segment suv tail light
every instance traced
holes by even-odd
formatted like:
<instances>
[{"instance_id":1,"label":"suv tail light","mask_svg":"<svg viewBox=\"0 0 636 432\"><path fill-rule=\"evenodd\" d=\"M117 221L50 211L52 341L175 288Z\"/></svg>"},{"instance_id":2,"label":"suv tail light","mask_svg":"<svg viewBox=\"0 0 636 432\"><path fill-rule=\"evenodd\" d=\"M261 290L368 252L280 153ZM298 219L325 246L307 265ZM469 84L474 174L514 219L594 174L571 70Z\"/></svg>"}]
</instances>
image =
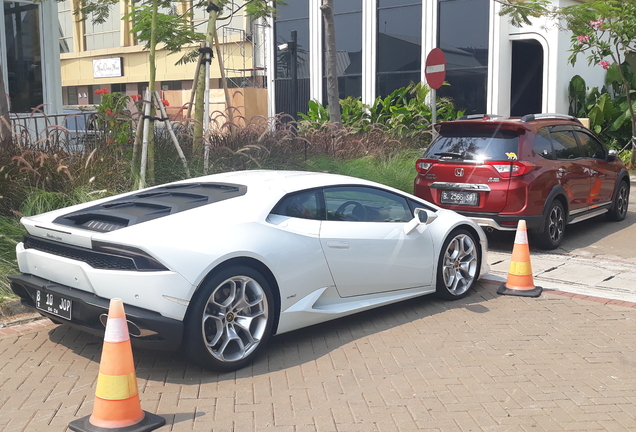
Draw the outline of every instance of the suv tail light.
<instances>
[{"instance_id":1,"label":"suv tail light","mask_svg":"<svg viewBox=\"0 0 636 432\"><path fill-rule=\"evenodd\" d=\"M533 169L535 165L529 162L516 161L505 163L507 162L495 161L486 161L485 163L488 165L493 166L502 178L517 177L522 176L528 173Z\"/></svg>"},{"instance_id":2,"label":"suv tail light","mask_svg":"<svg viewBox=\"0 0 636 432\"><path fill-rule=\"evenodd\" d=\"M417 172L422 173L426 173L432 166L436 161L437 160L427 159L418 159L416 163L416 168Z\"/></svg>"}]
</instances>

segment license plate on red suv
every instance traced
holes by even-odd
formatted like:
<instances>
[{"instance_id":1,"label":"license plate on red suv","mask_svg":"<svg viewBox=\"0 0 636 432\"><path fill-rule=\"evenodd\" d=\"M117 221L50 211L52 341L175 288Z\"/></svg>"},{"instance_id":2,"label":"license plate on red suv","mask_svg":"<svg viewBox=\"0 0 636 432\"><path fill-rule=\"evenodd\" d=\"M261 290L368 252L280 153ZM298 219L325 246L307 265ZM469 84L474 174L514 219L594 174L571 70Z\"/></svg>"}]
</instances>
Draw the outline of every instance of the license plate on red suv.
<instances>
[{"instance_id":1,"label":"license plate on red suv","mask_svg":"<svg viewBox=\"0 0 636 432\"><path fill-rule=\"evenodd\" d=\"M440 203L444 204L461 205L475 206L479 205L479 197L478 192L454 191L441 191L440 199Z\"/></svg>"}]
</instances>

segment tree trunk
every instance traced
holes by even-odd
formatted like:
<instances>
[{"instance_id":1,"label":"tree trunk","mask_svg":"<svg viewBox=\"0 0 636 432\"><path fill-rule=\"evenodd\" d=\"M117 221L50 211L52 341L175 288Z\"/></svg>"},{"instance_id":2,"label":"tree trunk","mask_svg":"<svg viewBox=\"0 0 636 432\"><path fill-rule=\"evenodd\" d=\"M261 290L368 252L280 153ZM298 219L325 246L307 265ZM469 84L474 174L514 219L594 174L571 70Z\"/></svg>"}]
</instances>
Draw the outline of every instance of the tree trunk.
<instances>
[{"instance_id":1,"label":"tree trunk","mask_svg":"<svg viewBox=\"0 0 636 432\"><path fill-rule=\"evenodd\" d=\"M202 66L200 73L196 89L195 114L194 143L197 147L192 152L196 154L201 154L202 152L201 144L203 135L206 131L203 131L204 117L204 106L205 80L209 80L209 76L205 77L205 68ZM216 27L216 22L220 11L219 0L210 0L208 8L209 8L209 18L206 30L206 42L208 42L210 47L214 45L214 31Z\"/></svg>"},{"instance_id":2,"label":"tree trunk","mask_svg":"<svg viewBox=\"0 0 636 432\"><path fill-rule=\"evenodd\" d=\"M9 110L8 105L7 98L5 94L5 86L2 66L0 63L0 145L5 148L8 147L12 140L10 122Z\"/></svg>"},{"instance_id":3,"label":"tree trunk","mask_svg":"<svg viewBox=\"0 0 636 432\"><path fill-rule=\"evenodd\" d=\"M333 0L323 0L320 8L322 12L325 26L326 60L327 94L328 103L329 107L330 121L332 125L335 129L342 129L342 124L339 101L339 93L337 71L336 64L337 52L336 47L335 26L333 12Z\"/></svg>"},{"instance_id":4,"label":"tree trunk","mask_svg":"<svg viewBox=\"0 0 636 432\"><path fill-rule=\"evenodd\" d=\"M194 104L195 110L193 134L193 142L192 155L202 156L203 152L203 127L205 80L205 56L197 71L198 77L195 88L194 86L192 90L195 94Z\"/></svg>"},{"instance_id":5,"label":"tree trunk","mask_svg":"<svg viewBox=\"0 0 636 432\"><path fill-rule=\"evenodd\" d=\"M158 0L153 0L153 8L151 24L151 34L149 60L149 87L151 106L150 113L150 117L156 117L156 112L155 108L152 102L152 96L155 90L156 70L156 32L158 8ZM155 162L154 158L155 154L154 129L154 122L150 122L150 125L148 137L148 184L155 185Z\"/></svg>"}]
</instances>

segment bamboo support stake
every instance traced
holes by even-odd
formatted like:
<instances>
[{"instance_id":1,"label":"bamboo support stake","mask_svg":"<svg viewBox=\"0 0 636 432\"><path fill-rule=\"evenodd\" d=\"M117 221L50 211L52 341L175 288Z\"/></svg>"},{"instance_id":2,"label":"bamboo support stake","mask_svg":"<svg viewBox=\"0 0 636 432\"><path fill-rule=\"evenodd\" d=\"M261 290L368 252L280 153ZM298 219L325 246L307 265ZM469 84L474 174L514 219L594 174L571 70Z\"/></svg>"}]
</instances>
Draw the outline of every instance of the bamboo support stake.
<instances>
[{"instance_id":1,"label":"bamboo support stake","mask_svg":"<svg viewBox=\"0 0 636 432\"><path fill-rule=\"evenodd\" d=\"M150 120L149 118L151 109L152 101L150 90L147 89L144 94L144 114L143 137L142 144L140 176L139 185L139 189L143 189L145 186L145 180L147 167L148 149L148 144L149 126Z\"/></svg>"},{"instance_id":2,"label":"bamboo support stake","mask_svg":"<svg viewBox=\"0 0 636 432\"><path fill-rule=\"evenodd\" d=\"M172 127L172 125L168 117L167 112L160 97L159 91L155 91L155 98L160 110L162 118L165 119L164 123L169 132L177 152L181 160L183 165L186 172L187 177L190 178L191 176L186 158L180 146L176 136Z\"/></svg>"}]
</instances>

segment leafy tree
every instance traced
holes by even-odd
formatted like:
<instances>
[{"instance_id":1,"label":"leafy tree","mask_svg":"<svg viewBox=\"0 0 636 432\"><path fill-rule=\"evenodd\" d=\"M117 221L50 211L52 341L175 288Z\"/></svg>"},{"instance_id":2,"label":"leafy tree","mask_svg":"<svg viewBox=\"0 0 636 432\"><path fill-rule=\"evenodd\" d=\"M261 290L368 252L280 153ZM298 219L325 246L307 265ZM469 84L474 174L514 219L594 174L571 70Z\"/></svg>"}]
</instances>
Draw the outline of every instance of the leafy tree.
<instances>
[{"instance_id":1,"label":"leafy tree","mask_svg":"<svg viewBox=\"0 0 636 432\"><path fill-rule=\"evenodd\" d=\"M159 0L137 0L131 6L131 12L122 18L131 20L132 24L131 32L135 33L138 40L144 42L144 46L149 52L149 89L152 94L155 89L156 65L156 49L160 44L172 54L182 51L183 47L197 42L206 41L210 42L210 47L218 43L216 36L216 22L227 20L242 8L247 15L254 19L272 15L275 10L267 0L245 0L242 5L232 10L226 16L218 16L224 7L230 3L235 4L229 0L196 0L192 8L205 8L209 14L209 20L205 34L197 32L191 25L192 9L188 10L184 13L178 14L176 6L181 1ZM81 20L89 19L94 23L103 23L108 17L114 6L119 4L119 0L78 0L78 7L74 12ZM148 174L150 183L154 183L154 142L152 134L154 128L150 128L148 155ZM200 91L201 101L197 114L200 125L203 117L203 91ZM194 58L189 51L179 62L190 61ZM221 57L217 48L217 58L221 71L224 71ZM149 116L155 117L154 106ZM203 78L199 83L204 85ZM164 13L159 11L169 11Z\"/></svg>"},{"instance_id":2,"label":"leafy tree","mask_svg":"<svg viewBox=\"0 0 636 432\"><path fill-rule=\"evenodd\" d=\"M209 12L209 17L205 33L205 40L211 47L215 47L216 57L221 75L221 79L224 91L229 123L231 124L233 120L233 109L231 106L231 100L224 73L224 66L219 45L217 30L217 23L222 23L230 19L242 10L249 17L254 20L274 15L276 10L268 0L245 0L242 4L238 5L233 1L229 0L210 0L199 3ZM193 153L201 153L203 130L204 103L205 81L205 67L201 67L198 73L195 104L195 123ZM285 6L286 3L279 1L276 2Z\"/></svg>"},{"instance_id":3,"label":"leafy tree","mask_svg":"<svg viewBox=\"0 0 636 432\"><path fill-rule=\"evenodd\" d=\"M172 53L176 53L181 51L182 46L193 43L202 39L202 35L195 32L190 21L191 14L187 13L179 15L175 13L170 0L140 0L131 5L131 12L121 19L132 21L132 27L131 32L135 33L138 40L144 43L144 48L149 51L149 92L154 95L156 80L156 49L159 44L163 44L165 49ZM113 7L119 4L119 0L79 0L78 6L73 13L81 20L89 19L94 23L103 23L109 16ZM154 128L150 128L148 140L148 181L153 184L155 177L154 166ZM155 109L153 105L149 117L155 117ZM170 13L160 13L159 8L170 11ZM134 165L138 161L133 161Z\"/></svg>"},{"instance_id":4,"label":"leafy tree","mask_svg":"<svg viewBox=\"0 0 636 432\"><path fill-rule=\"evenodd\" d=\"M636 83L630 78L629 67L626 63L626 54L636 50L636 0L595 0L564 7L557 7L547 0L526 0L522 1L502 0L502 14L509 15L512 23L518 26L531 23L531 18L544 17L552 18L561 30L569 30L572 34L569 62L574 64L579 54L587 55L588 64L609 69L612 64L617 65L616 71L620 77L621 89L627 100L627 109L631 122L632 136L631 140L632 150L636 150L636 102L632 96L636 91ZM636 166L636 151L632 151L630 166Z\"/></svg>"}]
</instances>

